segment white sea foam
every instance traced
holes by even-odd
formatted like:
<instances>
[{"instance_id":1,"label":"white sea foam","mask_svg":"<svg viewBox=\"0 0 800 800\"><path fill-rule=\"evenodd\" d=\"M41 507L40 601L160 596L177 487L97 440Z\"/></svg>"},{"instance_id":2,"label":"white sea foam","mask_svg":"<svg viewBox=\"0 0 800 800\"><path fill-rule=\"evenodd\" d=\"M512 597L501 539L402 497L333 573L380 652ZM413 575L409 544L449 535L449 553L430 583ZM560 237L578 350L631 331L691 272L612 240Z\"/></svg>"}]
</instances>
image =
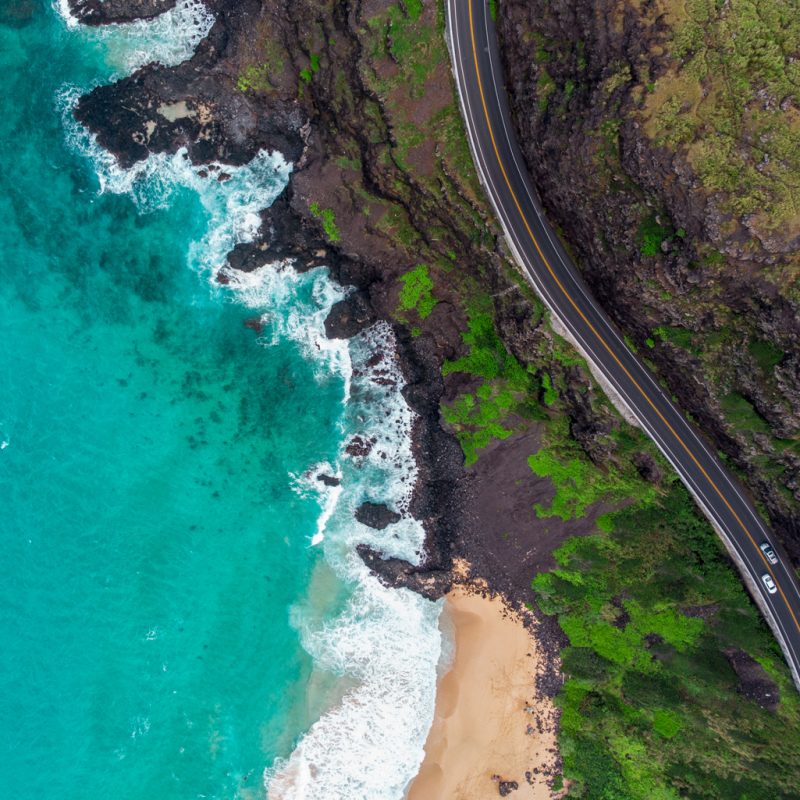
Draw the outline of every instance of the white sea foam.
<instances>
[{"instance_id":1,"label":"white sea foam","mask_svg":"<svg viewBox=\"0 0 800 800\"><path fill-rule=\"evenodd\" d=\"M193 244L190 251L190 263L211 277L224 265L227 254L237 243L252 241L261 225L260 211L269 206L286 185L292 166L278 153L259 152L248 164L238 167L216 163L205 166L192 165L185 148L173 154L155 154L127 169L121 168L114 156L97 144L96 137L75 120L72 111L81 93L77 87L64 87L58 99L68 140L73 147L91 160L99 180L101 193L129 194L142 212L169 207L176 190L189 189L196 192L209 218L208 232L200 241ZM241 276L240 283L243 301L253 297L253 304L264 298L262 286L265 273L254 276ZM227 176L220 181L217 176Z\"/></svg>"},{"instance_id":2,"label":"white sea foam","mask_svg":"<svg viewBox=\"0 0 800 800\"><path fill-rule=\"evenodd\" d=\"M317 367L317 375L321 378L332 373L338 373L344 381L343 403L347 403L350 395L351 362L347 342L325 337L324 321L334 303L346 296L345 291L329 279L326 269L317 269L299 274L289 262L269 264L249 273L232 270L226 273L230 280L229 287L235 291L237 301L255 310L270 309L263 312L260 319L265 329L260 340L269 346L287 338L299 344L303 352Z\"/></svg>"},{"instance_id":3,"label":"white sea foam","mask_svg":"<svg viewBox=\"0 0 800 800\"><path fill-rule=\"evenodd\" d=\"M214 16L201 0L181 0L171 9L152 19L92 27L82 25L72 13L67 0L56 0L55 7L69 29L89 42L100 43L107 53L106 60L111 68L127 75L149 62L158 62L166 66L176 65L190 58L200 42L209 32L215 20Z\"/></svg>"},{"instance_id":4,"label":"white sea foam","mask_svg":"<svg viewBox=\"0 0 800 800\"><path fill-rule=\"evenodd\" d=\"M316 529L310 540L310 546L317 546L324 541L326 528L337 506L342 493L341 478L341 472L325 461L313 466L301 475L290 474L293 490L304 497L316 497L320 503L322 510L317 520ZM327 476L339 482L334 485L328 485L321 476Z\"/></svg>"},{"instance_id":5,"label":"white sea foam","mask_svg":"<svg viewBox=\"0 0 800 800\"><path fill-rule=\"evenodd\" d=\"M305 649L313 656L316 668L355 680L357 685L348 691L336 707L326 712L307 732L287 759L279 759L264 775L269 800L307 800L323 797L327 800L400 800L422 761L424 741L432 720L436 687L436 669L443 645L437 622L441 607L405 590L385 589L369 572L355 551L355 544L366 542L391 555L419 561L425 531L407 512L417 472L410 449L413 414L399 393L403 383L395 358L395 341L390 326L380 323L349 343L353 362L352 397L345 414L347 431L372 445L368 455L347 457L344 444L338 472L342 481L335 509L327 512L324 547L326 559L341 580L351 587L346 605L333 618L320 613L312 598L293 609L292 619ZM379 533L356 522L352 513L364 499L385 502L402 513L401 521ZM324 607L326 598L316 599Z\"/></svg>"},{"instance_id":6,"label":"white sea foam","mask_svg":"<svg viewBox=\"0 0 800 800\"><path fill-rule=\"evenodd\" d=\"M323 322L333 304L346 295L321 268L301 274L289 263L267 265L251 273L225 272L230 278L225 294L261 314L265 347L290 338L317 367L320 379L336 372L343 380L342 446L338 463L324 465L324 471L341 479L338 486L327 486L316 479L323 465L315 465L302 476L288 476L297 491L315 494L321 508L315 531L296 532L322 548L326 561L346 591L346 600L332 609L329 596L308 598L292 610L292 621L318 670L343 677L352 688L306 732L288 758L279 760L265 771L264 782L270 800L354 800L400 800L422 761L424 741L433 716L437 666L443 643L437 623L441 607L405 590L387 590L371 575L354 549L362 542L414 562L421 558L424 537L422 526L409 515L409 504L417 473L411 451L412 413L401 396L402 380L395 357L396 344L390 326L380 323L349 342L325 338ZM207 277L215 293L221 292L213 279L234 244L253 240L260 224L259 210L269 206L287 182L291 167L279 154L260 153L250 164L237 168L221 165L206 178L181 152L171 156L156 155L124 171L71 116L79 91L67 88L60 101L70 142L91 160L99 177L101 192L128 193L142 212L169 205L176 190L195 190L209 218L208 232L190 248L189 263ZM401 513L401 521L380 532L357 523L353 513L362 501L384 502ZM357 434L372 446L367 454L352 456L345 451L350 437ZM153 60L161 34L152 29L141 39L154 47L145 60ZM223 171L231 177L222 183L213 177Z\"/></svg>"},{"instance_id":7,"label":"white sea foam","mask_svg":"<svg viewBox=\"0 0 800 800\"><path fill-rule=\"evenodd\" d=\"M317 668L356 679L359 685L347 692L339 705L322 715L306 734L286 761L278 761L265 775L269 800L292 800L368 798L372 800L400 800L409 780L416 774L423 755L423 745L432 717L435 694L435 665L441 644L437 623L439 607L411 593L384 588L355 564L351 565L362 573L345 609L338 616L313 629L305 625L303 619L296 620L304 646L314 658Z\"/></svg>"}]
</instances>

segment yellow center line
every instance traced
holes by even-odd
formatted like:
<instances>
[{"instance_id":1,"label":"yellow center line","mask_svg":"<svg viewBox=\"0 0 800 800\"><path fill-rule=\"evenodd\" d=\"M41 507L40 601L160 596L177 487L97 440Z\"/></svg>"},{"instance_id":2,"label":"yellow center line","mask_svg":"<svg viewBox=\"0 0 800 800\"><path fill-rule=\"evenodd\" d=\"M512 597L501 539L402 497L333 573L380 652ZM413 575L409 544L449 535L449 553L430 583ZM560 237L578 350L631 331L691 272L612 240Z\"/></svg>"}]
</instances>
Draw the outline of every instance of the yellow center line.
<instances>
[{"instance_id":1,"label":"yellow center line","mask_svg":"<svg viewBox=\"0 0 800 800\"><path fill-rule=\"evenodd\" d=\"M474 28L473 11L473 0L468 0L471 39L477 82L488 129L495 155L510 193L527 231L543 263L561 291L583 321L655 412L659 418L680 444L726 506L753 545L763 561L791 615L799 632L800 624L769 563L747 527L719 488L678 433L659 410L651 398L616 355L613 350L578 306L553 269L544 254L535 236L509 179L496 142L485 98L478 59Z\"/></svg>"}]
</instances>

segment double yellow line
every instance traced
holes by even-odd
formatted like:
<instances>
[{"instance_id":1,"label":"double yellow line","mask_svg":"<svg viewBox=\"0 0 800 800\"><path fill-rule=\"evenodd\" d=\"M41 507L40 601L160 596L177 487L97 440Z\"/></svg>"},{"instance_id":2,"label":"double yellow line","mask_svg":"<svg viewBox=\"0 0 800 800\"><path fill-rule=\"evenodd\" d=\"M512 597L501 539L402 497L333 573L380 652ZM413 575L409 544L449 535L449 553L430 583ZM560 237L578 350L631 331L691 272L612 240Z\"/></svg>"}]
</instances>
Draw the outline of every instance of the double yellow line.
<instances>
[{"instance_id":1,"label":"double yellow line","mask_svg":"<svg viewBox=\"0 0 800 800\"><path fill-rule=\"evenodd\" d=\"M796 627L800 632L800 623L764 554L759 547L749 530L723 493L698 460L682 438L659 410L648 394L616 355L611 347L582 311L565 287L543 253L511 184L497 145L486 102L479 64L475 36L473 14L473 0L468 0L470 32L476 77L487 126L496 158L507 186L522 220L539 256L555 282L576 312L653 410L661 421L680 444L725 505L753 545L764 563L791 615Z\"/></svg>"}]
</instances>

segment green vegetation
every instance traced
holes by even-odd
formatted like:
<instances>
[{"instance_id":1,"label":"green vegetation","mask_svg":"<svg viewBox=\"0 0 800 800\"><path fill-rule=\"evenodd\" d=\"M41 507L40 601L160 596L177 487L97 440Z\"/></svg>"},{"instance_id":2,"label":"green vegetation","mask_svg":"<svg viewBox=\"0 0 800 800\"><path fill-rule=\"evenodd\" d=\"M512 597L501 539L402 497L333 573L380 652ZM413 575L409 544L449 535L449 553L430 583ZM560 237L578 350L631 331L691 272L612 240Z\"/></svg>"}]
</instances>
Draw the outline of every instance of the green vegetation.
<instances>
[{"instance_id":1,"label":"green vegetation","mask_svg":"<svg viewBox=\"0 0 800 800\"><path fill-rule=\"evenodd\" d=\"M423 8L422 0L404 0L404 5L408 16L411 21L417 21L421 15Z\"/></svg>"},{"instance_id":2,"label":"green vegetation","mask_svg":"<svg viewBox=\"0 0 800 800\"><path fill-rule=\"evenodd\" d=\"M517 402L513 393L507 389L498 392L491 384L483 383L474 395L468 394L461 395L452 405L443 407L442 414L446 422L456 430L459 441L465 454L465 462L468 467L478 459L478 450L485 448L492 439L504 440L514 433L512 429L502 425L501 422Z\"/></svg>"},{"instance_id":3,"label":"green vegetation","mask_svg":"<svg viewBox=\"0 0 800 800\"><path fill-rule=\"evenodd\" d=\"M469 313L468 330L461 336L469 349L468 355L455 361L445 361L442 371L445 376L454 372L463 372L480 377L489 382L499 378L507 381L517 391L527 388L529 376L513 355L507 349L497 333L492 314L485 305L474 304Z\"/></svg>"},{"instance_id":4,"label":"green vegetation","mask_svg":"<svg viewBox=\"0 0 800 800\"><path fill-rule=\"evenodd\" d=\"M558 393L553 387L551 378L548 373L544 373L541 377L541 382L543 391L542 396L542 401L546 407L553 406L558 398Z\"/></svg>"},{"instance_id":5,"label":"green vegetation","mask_svg":"<svg viewBox=\"0 0 800 800\"><path fill-rule=\"evenodd\" d=\"M550 97L555 91L557 87L555 82L543 65L539 67L536 87L538 100L538 108L541 113L545 113L548 107Z\"/></svg>"},{"instance_id":6,"label":"green vegetation","mask_svg":"<svg viewBox=\"0 0 800 800\"><path fill-rule=\"evenodd\" d=\"M673 227L659 223L654 214L642 221L637 232L637 237L640 244L640 251L642 255L650 257L658 255L661 251L662 243L669 240L673 236L674 232Z\"/></svg>"},{"instance_id":7,"label":"green vegetation","mask_svg":"<svg viewBox=\"0 0 800 800\"><path fill-rule=\"evenodd\" d=\"M324 209L320 208L319 204L312 201L309 205L309 209L313 216L320 219L326 236L329 241L333 243L337 242L341 240L341 234L335 222L335 218L334 211L329 208Z\"/></svg>"},{"instance_id":8,"label":"green vegetation","mask_svg":"<svg viewBox=\"0 0 800 800\"><path fill-rule=\"evenodd\" d=\"M402 287L399 298L401 311L406 312L412 310L416 311L420 319L424 320L430 315L437 302L432 294L433 282L430 277L427 265L421 264L401 276Z\"/></svg>"},{"instance_id":9,"label":"green vegetation","mask_svg":"<svg viewBox=\"0 0 800 800\"><path fill-rule=\"evenodd\" d=\"M796 146L800 123L800 64L797 60L797 43L800 39L800 16L796 0L772 0L768 3L746 0L719 3L714 0L690 0L685 3L669 2L672 31L670 50L674 60L670 69L657 81L653 93L647 96L644 113L647 131L659 145L684 148L707 190L722 192L726 209L735 214L753 214L760 228L773 231L789 224L795 233L800 225L800 150Z\"/></svg>"},{"instance_id":10,"label":"green vegetation","mask_svg":"<svg viewBox=\"0 0 800 800\"><path fill-rule=\"evenodd\" d=\"M550 421L547 426L542 448L528 459L529 466L537 476L550 478L554 485L555 495L548 508L538 503L535 508L538 517L558 516L564 520L585 516L590 506L600 501L619 501L632 496L639 496L642 501L651 501L655 496L655 490L651 485L643 483L633 467L616 468L611 464L605 471L594 465L580 446L570 435L567 420L562 416Z\"/></svg>"},{"instance_id":11,"label":"green vegetation","mask_svg":"<svg viewBox=\"0 0 800 800\"><path fill-rule=\"evenodd\" d=\"M439 31L431 27L418 25L423 9L422 0L411 0L405 3L405 14L399 6L390 6L388 10L388 40L391 55L404 74L411 82L416 95L420 95L434 68L446 60L447 55L439 40ZM385 24L385 20L377 16L371 23L379 25Z\"/></svg>"},{"instance_id":12,"label":"green vegetation","mask_svg":"<svg viewBox=\"0 0 800 800\"><path fill-rule=\"evenodd\" d=\"M493 21L497 21L497 0L489 0L489 7L490 15Z\"/></svg>"},{"instance_id":13,"label":"green vegetation","mask_svg":"<svg viewBox=\"0 0 800 800\"><path fill-rule=\"evenodd\" d=\"M469 350L467 355L455 361L446 361L443 366L443 375L459 372L483 379L474 394L461 394L452 405L442 407L443 418L455 431L464 451L466 464L471 465L477 460L479 451L487 446L491 440L508 438L517 426L512 417L522 418L543 417L535 397L541 387L535 377L523 367L507 349L496 331L489 298L485 296L472 302L468 310L469 314L468 329L462 337ZM556 396L548 375L544 390L553 401Z\"/></svg>"},{"instance_id":14,"label":"green vegetation","mask_svg":"<svg viewBox=\"0 0 800 800\"><path fill-rule=\"evenodd\" d=\"M750 401L737 392L732 392L722 398L721 404L724 415L730 424L741 431L769 433L770 429L768 424L758 413Z\"/></svg>"},{"instance_id":15,"label":"green vegetation","mask_svg":"<svg viewBox=\"0 0 800 800\"><path fill-rule=\"evenodd\" d=\"M281 46L268 39L264 39L259 48L258 61L247 65L243 68L237 79L237 89L242 92L250 91L261 92L268 92L275 88L274 84L277 77L283 73L285 66L285 53Z\"/></svg>"},{"instance_id":16,"label":"green vegetation","mask_svg":"<svg viewBox=\"0 0 800 800\"><path fill-rule=\"evenodd\" d=\"M250 90L255 91L267 91L273 87L270 78L270 70L267 64L247 66L237 78L237 89L242 92Z\"/></svg>"},{"instance_id":17,"label":"green vegetation","mask_svg":"<svg viewBox=\"0 0 800 800\"><path fill-rule=\"evenodd\" d=\"M565 777L573 782L568 796L596 800L678 800L679 796L702 800L748 800L798 797L796 777L800 772L800 705L777 645L748 598L711 528L698 514L688 494L676 479L667 492L604 516L601 535L570 539L556 552L557 568L536 577L532 584L541 608L557 617L570 642L562 654L567 681L556 701L562 710L560 741ZM780 688L781 701L774 715L738 692L738 679L724 653L741 649L756 659Z\"/></svg>"},{"instance_id":18,"label":"green vegetation","mask_svg":"<svg viewBox=\"0 0 800 800\"><path fill-rule=\"evenodd\" d=\"M749 352L764 373L771 374L776 366L783 360L784 353L770 342L758 339L754 339L749 342L748 348Z\"/></svg>"},{"instance_id":19,"label":"green vegetation","mask_svg":"<svg viewBox=\"0 0 800 800\"><path fill-rule=\"evenodd\" d=\"M692 331L684 328L676 327L661 326L653 330L654 335L658 336L661 341L670 343L685 350L694 351L694 335Z\"/></svg>"},{"instance_id":20,"label":"green vegetation","mask_svg":"<svg viewBox=\"0 0 800 800\"><path fill-rule=\"evenodd\" d=\"M306 84L310 83L313 77L320 69L320 58L318 54L312 53L310 56L310 66L301 70L300 73L300 79Z\"/></svg>"}]
</instances>

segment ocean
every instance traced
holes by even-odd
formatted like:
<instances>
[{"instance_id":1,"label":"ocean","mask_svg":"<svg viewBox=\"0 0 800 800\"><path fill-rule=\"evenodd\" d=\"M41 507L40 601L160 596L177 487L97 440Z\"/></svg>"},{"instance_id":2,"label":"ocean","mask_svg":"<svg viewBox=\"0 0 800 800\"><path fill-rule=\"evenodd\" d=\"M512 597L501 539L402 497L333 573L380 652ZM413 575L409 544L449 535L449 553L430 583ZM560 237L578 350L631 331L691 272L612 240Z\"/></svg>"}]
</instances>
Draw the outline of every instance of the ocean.
<instances>
[{"instance_id":1,"label":"ocean","mask_svg":"<svg viewBox=\"0 0 800 800\"><path fill-rule=\"evenodd\" d=\"M290 264L271 265L222 287L213 277L233 244L253 238L259 216L284 187L293 168L277 153L261 153L224 183L200 176L181 155L152 157L128 172L121 170L70 117L78 94L154 60L175 64L189 56L214 19L200 2L187 0L156 20L92 31L76 26L64 9L33 0L4 0L0 6L0 80L2 87L0 198L0 631L0 797L10 800L57 797L67 800L223 798L399 800L418 767L433 712L437 664L441 653L440 607L406 591L387 590L370 576L353 549L361 541L414 561L420 557L424 531L408 514L388 531L376 532L355 522L352 511L364 500L385 502L405 513L416 473L410 450L411 413L400 397L392 331L381 324L350 342L326 341L322 321L343 292L322 269L299 275ZM355 433L378 440L366 458L347 457L344 447ZM377 350L386 356L376 367L366 363ZM320 474L338 477L338 487L322 483Z\"/></svg>"}]
</instances>

